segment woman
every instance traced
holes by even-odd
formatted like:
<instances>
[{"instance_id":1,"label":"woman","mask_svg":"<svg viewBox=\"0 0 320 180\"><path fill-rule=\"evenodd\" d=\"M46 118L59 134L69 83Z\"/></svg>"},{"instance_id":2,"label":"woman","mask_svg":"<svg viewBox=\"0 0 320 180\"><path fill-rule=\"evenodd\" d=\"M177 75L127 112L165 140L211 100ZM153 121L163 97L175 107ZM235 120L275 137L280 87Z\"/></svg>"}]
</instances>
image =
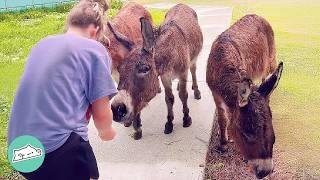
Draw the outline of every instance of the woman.
<instances>
[{"instance_id":1,"label":"woman","mask_svg":"<svg viewBox=\"0 0 320 180\"><path fill-rule=\"evenodd\" d=\"M96 160L88 140L88 120L86 116L92 113L94 122L101 139L105 141L112 140L116 134L112 126L112 114L109 101L117 92L111 76L111 60L104 46L97 41L103 38L105 11L109 8L104 0L83 0L74 7L69 14L66 25L66 33L61 35L49 36L43 39L34 46L30 54L18 89L14 101L9 122L8 135L9 145L17 136L30 135L35 137L41 141L45 148L46 153L44 162L40 168L30 173L21 173L26 179L52 179L56 180L65 179L98 179L99 175Z\"/></svg>"}]
</instances>

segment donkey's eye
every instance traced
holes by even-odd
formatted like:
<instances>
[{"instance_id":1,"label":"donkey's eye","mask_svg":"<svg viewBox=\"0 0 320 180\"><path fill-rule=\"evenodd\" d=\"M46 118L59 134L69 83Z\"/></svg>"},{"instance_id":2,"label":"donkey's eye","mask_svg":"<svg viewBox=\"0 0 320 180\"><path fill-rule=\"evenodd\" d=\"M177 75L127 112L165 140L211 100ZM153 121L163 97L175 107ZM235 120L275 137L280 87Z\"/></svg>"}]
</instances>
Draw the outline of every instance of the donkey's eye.
<instances>
[{"instance_id":1,"label":"donkey's eye","mask_svg":"<svg viewBox=\"0 0 320 180\"><path fill-rule=\"evenodd\" d=\"M145 64L138 64L136 67L137 71L137 75L141 77L145 76L146 75L150 72L151 68L149 65Z\"/></svg>"}]
</instances>

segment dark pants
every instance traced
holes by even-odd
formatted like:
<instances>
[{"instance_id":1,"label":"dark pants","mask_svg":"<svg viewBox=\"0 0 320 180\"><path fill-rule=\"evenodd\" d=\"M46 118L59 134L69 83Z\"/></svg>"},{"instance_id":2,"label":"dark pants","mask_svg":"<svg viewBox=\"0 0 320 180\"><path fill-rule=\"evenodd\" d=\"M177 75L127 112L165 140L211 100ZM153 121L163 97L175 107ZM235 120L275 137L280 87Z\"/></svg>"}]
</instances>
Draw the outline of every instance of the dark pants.
<instances>
[{"instance_id":1,"label":"dark pants","mask_svg":"<svg viewBox=\"0 0 320 180\"><path fill-rule=\"evenodd\" d=\"M91 178L94 179L98 179L99 175L98 169L95 157L91 147L88 141L83 140L77 133L72 133L65 143L65 144L56 150L50 153L46 154L44 161L41 167L35 171L30 173L21 173L26 179L35 180L87 180Z\"/></svg>"}]
</instances>

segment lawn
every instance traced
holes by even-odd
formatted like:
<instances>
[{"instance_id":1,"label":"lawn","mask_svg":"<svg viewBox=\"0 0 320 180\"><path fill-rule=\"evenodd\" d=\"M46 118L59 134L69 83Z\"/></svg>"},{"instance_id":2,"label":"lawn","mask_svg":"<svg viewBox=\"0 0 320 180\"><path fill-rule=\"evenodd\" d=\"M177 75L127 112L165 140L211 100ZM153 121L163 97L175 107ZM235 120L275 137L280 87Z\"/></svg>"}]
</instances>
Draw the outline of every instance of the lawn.
<instances>
[{"instance_id":1,"label":"lawn","mask_svg":"<svg viewBox=\"0 0 320 180\"><path fill-rule=\"evenodd\" d=\"M255 13L264 17L270 22L274 29L275 33L277 48L277 59L283 61L285 65L284 73L278 88L272 97L271 104L274 115L274 125L277 137L276 144L277 152L280 158L286 162L287 167L292 168L305 179L311 176L320 177L319 163L320 155L319 151L320 147L320 134L319 130L320 124L319 118L320 110L320 62L318 58L320 57L320 2L311 0L277 1L273 0L269 1L246 1L242 0L234 1L221 1L203 0L200 2L193 0L184 0L179 2L216 5L233 7L233 22L248 13ZM20 13L12 13L0 14L0 177L10 177L15 174L10 167L6 159L6 143L7 123L11 106L15 92L21 76L26 58L33 45L42 38L50 34L62 33L65 17L70 8L70 4L52 9L31 10ZM164 15L165 11L161 10L152 10L152 15L156 24L160 24ZM108 16L113 16L117 11L118 5L114 5ZM141 2L147 3L151 0L142 0Z\"/></svg>"}]
</instances>

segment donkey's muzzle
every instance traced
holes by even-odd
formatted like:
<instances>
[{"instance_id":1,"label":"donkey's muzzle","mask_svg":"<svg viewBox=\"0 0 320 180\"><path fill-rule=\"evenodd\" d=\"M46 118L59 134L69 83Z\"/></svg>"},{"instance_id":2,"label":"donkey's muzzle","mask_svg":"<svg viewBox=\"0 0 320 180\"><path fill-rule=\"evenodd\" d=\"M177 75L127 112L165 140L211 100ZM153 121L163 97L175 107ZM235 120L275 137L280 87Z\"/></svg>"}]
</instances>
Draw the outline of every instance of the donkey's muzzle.
<instances>
[{"instance_id":1,"label":"donkey's muzzle","mask_svg":"<svg viewBox=\"0 0 320 180\"><path fill-rule=\"evenodd\" d=\"M273 172L274 167L273 163L272 158L267 158L265 159L261 159L249 160L249 163L252 165L254 173L258 179L262 179L267 176Z\"/></svg>"},{"instance_id":2,"label":"donkey's muzzle","mask_svg":"<svg viewBox=\"0 0 320 180\"><path fill-rule=\"evenodd\" d=\"M258 179L262 179L271 173L271 170L260 170L262 171L258 171L256 172L256 176Z\"/></svg>"},{"instance_id":3,"label":"donkey's muzzle","mask_svg":"<svg viewBox=\"0 0 320 180\"><path fill-rule=\"evenodd\" d=\"M112 105L111 104L111 108L113 113L113 120L117 122L121 122L123 121L125 116L126 116L128 112L127 113L127 108L125 104L121 103L122 104Z\"/></svg>"}]
</instances>

